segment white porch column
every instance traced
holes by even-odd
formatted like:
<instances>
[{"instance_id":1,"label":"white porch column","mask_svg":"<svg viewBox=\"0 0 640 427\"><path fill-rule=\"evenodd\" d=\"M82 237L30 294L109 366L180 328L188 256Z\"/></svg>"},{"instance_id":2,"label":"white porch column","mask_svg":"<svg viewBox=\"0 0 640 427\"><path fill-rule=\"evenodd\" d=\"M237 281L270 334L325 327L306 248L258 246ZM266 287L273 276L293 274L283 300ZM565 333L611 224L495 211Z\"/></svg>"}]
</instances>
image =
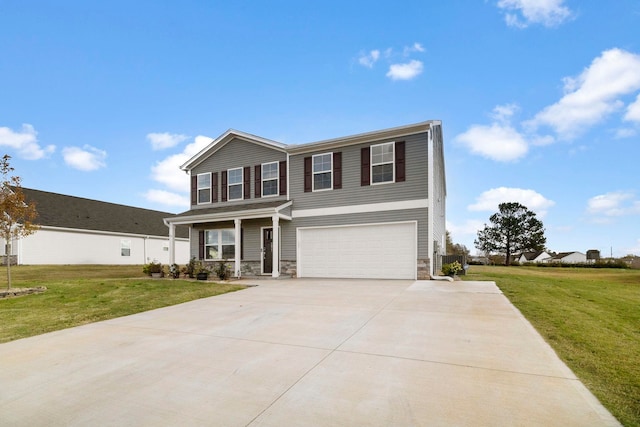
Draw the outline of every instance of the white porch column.
<instances>
[{"instance_id":1,"label":"white porch column","mask_svg":"<svg viewBox=\"0 0 640 427\"><path fill-rule=\"evenodd\" d=\"M279 252L280 252L279 247L280 244L279 239L279 215L273 215L272 218L273 235L272 244L272 278L278 278L280 273Z\"/></svg>"},{"instance_id":2,"label":"white porch column","mask_svg":"<svg viewBox=\"0 0 640 427\"><path fill-rule=\"evenodd\" d=\"M234 269L236 277L240 277L241 271L241 243L242 245L241 238L241 219L234 219L235 227L235 265Z\"/></svg>"},{"instance_id":3,"label":"white porch column","mask_svg":"<svg viewBox=\"0 0 640 427\"><path fill-rule=\"evenodd\" d=\"M169 265L171 265L175 263L175 224L169 222Z\"/></svg>"}]
</instances>

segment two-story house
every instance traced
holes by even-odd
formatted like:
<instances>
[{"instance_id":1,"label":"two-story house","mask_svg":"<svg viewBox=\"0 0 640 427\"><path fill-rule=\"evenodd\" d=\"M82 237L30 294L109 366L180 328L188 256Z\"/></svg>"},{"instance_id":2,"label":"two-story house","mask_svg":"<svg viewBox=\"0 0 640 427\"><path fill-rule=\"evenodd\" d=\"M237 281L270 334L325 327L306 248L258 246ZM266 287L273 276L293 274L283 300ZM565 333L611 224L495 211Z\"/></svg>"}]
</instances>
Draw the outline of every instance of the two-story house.
<instances>
[{"instance_id":1,"label":"two-story house","mask_svg":"<svg viewBox=\"0 0 640 427\"><path fill-rule=\"evenodd\" d=\"M231 265L236 275L268 275L275 277L285 274L301 277L426 279L439 270L439 260L445 249L445 208L446 188L441 121L425 122L300 145L287 145L235 130L229 130L180 167L191 176L191 209L166 220L171 241L176 226L185 225L191 229L191 255L206 262L226 262Z\"/></svg>"}]
</instances>

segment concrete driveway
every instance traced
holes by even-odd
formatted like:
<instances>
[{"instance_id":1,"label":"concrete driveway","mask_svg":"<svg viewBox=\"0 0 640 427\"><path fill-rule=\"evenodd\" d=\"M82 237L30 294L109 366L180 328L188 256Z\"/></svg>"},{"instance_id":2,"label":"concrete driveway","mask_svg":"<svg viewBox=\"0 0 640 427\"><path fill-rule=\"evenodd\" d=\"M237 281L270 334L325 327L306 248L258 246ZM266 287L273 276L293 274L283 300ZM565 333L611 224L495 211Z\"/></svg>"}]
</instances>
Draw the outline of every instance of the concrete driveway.
<instances>
[{"instance_id":1,"label":"concrete driveway","mask_svg":"<svg viewBox=\"0 0 640 427\"><path fill-rule=\"evenodd\" d=\"M491 282L378 281L368 280L312 280L255 281L259 286L233 293L12 342L0 345L0 425L23 426L165 426L209 425L214 426L541 426L598 426L619 425Z\"/></svg>"}]
</instances>

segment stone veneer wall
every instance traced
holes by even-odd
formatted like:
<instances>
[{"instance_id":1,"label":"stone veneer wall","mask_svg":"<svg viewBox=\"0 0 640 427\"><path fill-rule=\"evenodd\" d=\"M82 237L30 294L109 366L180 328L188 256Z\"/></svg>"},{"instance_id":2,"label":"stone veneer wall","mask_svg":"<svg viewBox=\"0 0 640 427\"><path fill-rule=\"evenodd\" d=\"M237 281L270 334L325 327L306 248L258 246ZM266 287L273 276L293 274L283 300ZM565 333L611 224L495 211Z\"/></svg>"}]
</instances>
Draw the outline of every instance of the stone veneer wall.
<instances>
[{"instance_id":1,"label":"stone veneer wall","mask_svg":"<svg viewBox=\"0 0 640 427\"><path fill-rule=\"evenodd\" d=\"M417 262L417 279L420 280L430 280L430 261L429 257L424 259L418 259Z\"/></svg>"}]
</instances>

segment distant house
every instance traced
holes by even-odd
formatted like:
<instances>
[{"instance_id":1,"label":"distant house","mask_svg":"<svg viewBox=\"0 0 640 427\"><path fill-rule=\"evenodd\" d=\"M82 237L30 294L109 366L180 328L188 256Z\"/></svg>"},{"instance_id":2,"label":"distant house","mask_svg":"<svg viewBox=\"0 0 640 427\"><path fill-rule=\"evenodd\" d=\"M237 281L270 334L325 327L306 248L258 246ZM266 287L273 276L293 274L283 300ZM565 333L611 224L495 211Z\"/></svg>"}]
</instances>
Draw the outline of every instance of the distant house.
<instances>
[{"instance_id":1,"label":"distant house","mask_svg":"<svg viewBox=\"0 0 640 427\"><path fill-rule=\"evenodd\" d=\"M516 255L515 261L522 263L539 263L546 259L551 257L551 255L545 251L536 251L534 252L525 252L519 255Z\"/></svg>"},{"instance_id":2,"label":"distant house","mask_svg":"<svg viewBox=\"0 0 640 427\"><path fill-rule=\"evenodd\" d=\"M542 262L549 263L567 263L571 264L580 263L586 263L587 259L586 254L580 253L582 252L565 252L559 253L548 258Z\"/></svg>"},{"instance_id":3,"label":"distant house","mask_svg":"<svg viewBox=\"0 0 640 427\"><path fill-rule=\"evenodd\" d=\"M15 257L17 264L109 264L113 265L142 264L155 260L167 265L169 261L169 228L162 219L172 215L165 212L150 210L31 189L22 188L27 200L35 202L38 215L36 221L41 228L34 234L12 242L11 255ZM189 230L185 227L175 227L175 248L176 262L186 264L189 259ZM0 253L3 257L7 254L3 240Z\"/></svg>"}]
</instances>

